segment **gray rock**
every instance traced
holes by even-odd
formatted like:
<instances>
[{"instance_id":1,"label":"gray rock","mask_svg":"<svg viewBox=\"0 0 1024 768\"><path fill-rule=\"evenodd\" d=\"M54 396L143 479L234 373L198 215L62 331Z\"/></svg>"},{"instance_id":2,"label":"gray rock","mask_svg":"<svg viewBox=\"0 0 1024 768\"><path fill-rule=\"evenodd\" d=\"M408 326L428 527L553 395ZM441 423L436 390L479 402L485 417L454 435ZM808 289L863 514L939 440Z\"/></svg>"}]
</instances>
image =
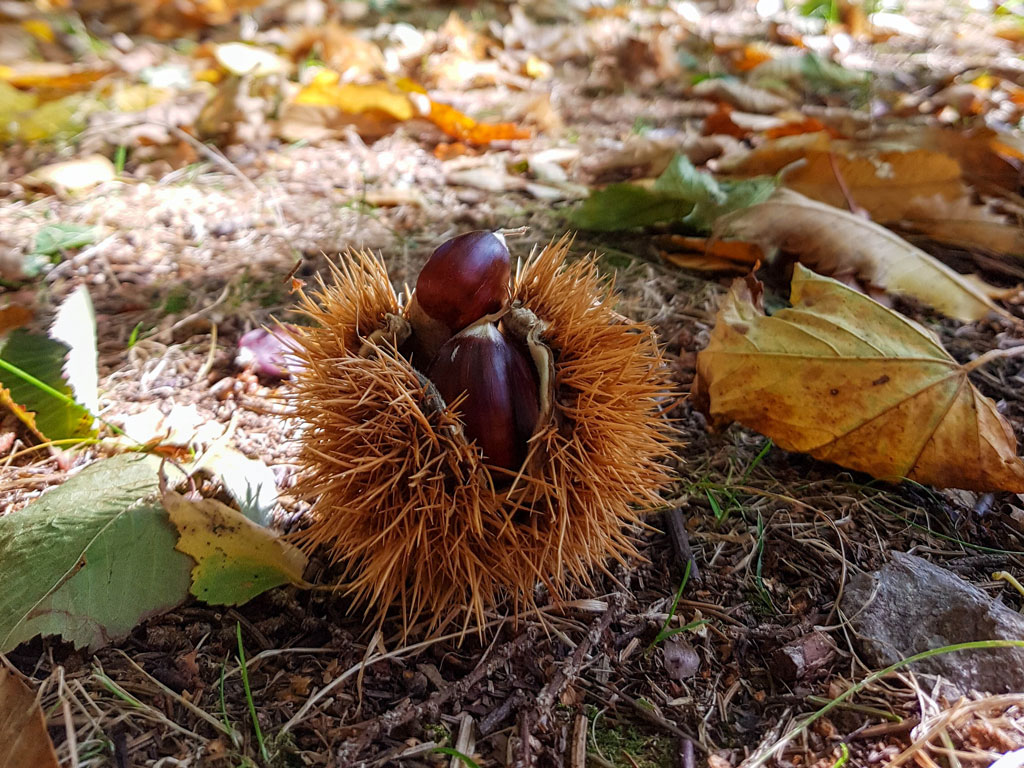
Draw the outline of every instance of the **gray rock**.
<instances>
[{"instance_id":1,"label":"gray rock","mask_svg":"<svg viewBox=\"0 0 1024 768\"><path fill-rule=\"evenodd\" d=\"M891 561L876 573L855 576L845 590L841 606L860 640L865 660L874 666L884 667L920 652L952 644L991 639L1024 640L1024 616L992 600L986 593L949 571L913 555L893 552ZM912 666L913 672L939 675L961 692L1007 693L1024 691L1024 647L959 651L930 658Z\"/></svg>"}]
</instances>

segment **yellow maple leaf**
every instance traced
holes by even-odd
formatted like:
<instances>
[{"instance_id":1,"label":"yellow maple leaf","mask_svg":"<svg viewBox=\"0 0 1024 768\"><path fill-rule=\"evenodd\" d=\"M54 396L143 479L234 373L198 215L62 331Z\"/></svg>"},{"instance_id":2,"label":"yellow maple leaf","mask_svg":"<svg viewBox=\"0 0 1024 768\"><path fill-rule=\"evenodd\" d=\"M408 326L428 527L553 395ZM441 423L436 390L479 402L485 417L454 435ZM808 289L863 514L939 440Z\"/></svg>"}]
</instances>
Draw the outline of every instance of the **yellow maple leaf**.
<instances>
[{"instance_id":1,"label":"yellow maple leaf","mask_svg":"<svg viewBox=\"0 0 1024 768\"><path fill-rule=\"evenodd\" d=\"M766 317L760 302L761 284L752 278L737 279L722 305L708 347L698 355L694 398L716 427L735 421L768 436L780 446L891 481L907 478L926 484L983 491L1002 490L1024 493L1024 463L1017 456L1014 434L991 400L979 393L967 378L972 366L959 365L925 329L843 284L796 265L792 284L791 307Z\"/></svg>"}]
</instances>

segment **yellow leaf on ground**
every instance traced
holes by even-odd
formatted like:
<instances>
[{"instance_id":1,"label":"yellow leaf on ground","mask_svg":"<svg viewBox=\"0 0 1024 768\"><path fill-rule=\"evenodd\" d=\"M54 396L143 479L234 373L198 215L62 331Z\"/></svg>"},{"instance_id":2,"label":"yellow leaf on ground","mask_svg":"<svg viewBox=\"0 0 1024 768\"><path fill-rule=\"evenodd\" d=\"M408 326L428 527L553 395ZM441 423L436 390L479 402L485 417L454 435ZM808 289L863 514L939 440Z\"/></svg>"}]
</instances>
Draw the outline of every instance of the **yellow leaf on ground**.
<instances>
[{"instance_id":1,"label":"yellow leaf on ground","mask_svg":"<svg viewBox=\"0 0 1024 768\"><path fill-rule=\"evenodd\" d=\"M253 522L238 511L214 499L192 501L172 491L163 493L163 503L180 536L175 548L195 559L196 565L192 571L192 594L210 604L241 604L268 589L285 583L304 584L302 576L308 559L299 549L283 540L274 532Z\"/></svg>"},{"instance_id":2,"label":"yellow leaf on ground","mask_svg":"<svg viewBox=\"0 0 1024 768\"><path fill-rule=\"evenodd\" d=\"M861 281L893 293L909 295L958 320L975 322L993 312L1006 316L1007 312L998 308L978 286L977 281L970 281L889 230L864 218L811 199L782 187L763 203L723 216L716 224L716 234L757 242L766 250L773 247L796 255L801 263L829 275L854 275Z\"/></svg>"},{"instance_id":3,"label":"yellow leaf on ground","mask_svg":"<svg viewBox=\"0 0 1024 768\"><path fill-rule=\"evenodd\" d=\"M297 94L294 100L294 104L336 108L347 113L356 114L373 111L382 112L398 121L406 121L417 113L408 96L386 84L376 84L364 85L339 83L337 74L328 70L323 70Z\"/></svg>"},{"instance_id":4,"label":"yellow leaf on ground","mask_svg":"<svg viewBox=\"0 0 1024 768\"><path fill-rule=\"evenodd\" d=\"M44 715L35 693L12 672L0 664L0 764L0 768L58 768L59 763L47 729Z\"/></svg>"},{"instance_id":5,"label":"yellow leaf on ground","mask_svg":"<svg viewBox=\"0 0 1024 768\"><path fill-rule=\"evenodd\" d=\"M784 449L805 453L886 480L908 478L924 484L981 491L1004 490L1024 493L1024 463L1017 456L1014 434L991 400L980 394L968 380L968 368L957 363L925 329L852 289L797 265L792 282L791 307L766 317L761 302L761 284L752 278L736 279L721 308L708 347L698 355L695 399L718 427L736 421L767 436Z\"/></svg>"}]
</instances>

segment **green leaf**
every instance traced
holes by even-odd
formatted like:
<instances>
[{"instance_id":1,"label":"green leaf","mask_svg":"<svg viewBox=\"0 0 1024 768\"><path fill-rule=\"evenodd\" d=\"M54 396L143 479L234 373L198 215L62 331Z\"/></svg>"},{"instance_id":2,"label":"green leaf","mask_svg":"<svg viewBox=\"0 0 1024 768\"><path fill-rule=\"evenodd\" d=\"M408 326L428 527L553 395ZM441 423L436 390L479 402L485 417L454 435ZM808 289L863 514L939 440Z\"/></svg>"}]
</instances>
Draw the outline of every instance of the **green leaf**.
<instances>
[{"instance_id":1,"label":"green leaf","mask_svg":"<svg viewBox=\"0 0 1024 768\"><path fill-rule=\"evenodd\" d=\"M39 634L56 634L80 647L95 649L124 636L144 618L173 608L187 598L192 560L174 549L176 536L164 510L157 500L159 463L155 457L125 454L95 462L21 511L0 517L0 624L0 654Z\"/></svg>"},{"instance_id":2,"label":"green leaf","mask_svg":"<svg viewBox=\"0 0 1024 768\"><path fill-rule=\"evenodd\" d=\"M734 181L730 180L717 181L711 174L698 171L686 156L676 155L655 183L655 188L692 202L692 210L682 218L682 223L700 232L710 232L717 218L725 214L763 201L768 198L778 184L773 177L764 176Z\"/></svg>"},{"instance_id":3,"label":"green leaf","mask_svg":"<svg viewBox=\"0 0 1024 768\"><path fill-rule=\"evenodd\" d=\"M271 588L287 583L303 585L302 575L308 560L300 550L279 538L274 532L251 521L240 512L214 499L191 500L170 490L163 494L163 503L180 536L176 547L193 558L196 564L192 571L192 594L209 604L222 605L240 604Z\"/></svg>"},{"instance_id":4,"label":"green leaf","mask_svg":"<svg viewBox=\"0 0 1024 768\"><path fill-rule=\"evenodd\" d=\"M848 69L828 59L822 57L812 52L806 52L801 59L801 73L809 90L821 93L826 93L837 90L863 88L869 84L871 77L870 73L862 71Z\"/></svg>"},{"instance_id":5,"label":"green leaf","mask_svg":"<svg viewBox=\"0 0 1024 768\"><path fill-rule=\"evenodd\" d=\"M0 351L0 359L69 399L63 399L5 368L0 368L0 386L9 390L13 402L34 413L36 426L43 435L52 440L92 436L94 419L91 413L72 399L72 390L64 379L63 368L69 349L64 343L17 328Z\"/></svg>"},{"instance_id":6,"label":"green leaf","mask_svg":"<svg viewBox=\"0 0 1024 768\"><path fill-rule=\"evenodd\" d=\"M601 231L615 231L647 226L661 222L678 220L691 210L692 204L671 194L631 184L619 183L594 192L578 207L569 214L570 223L582 229Z\"/></svg>"},{"instance_id":7,"label":"green leaf","mask_svg":"<svg viewBox=\"0 0 1024 768\"><path fill-rule=\"evenodd\" d=\"M762 202L769 197L778 184L774 177L763 176L740 180L717 180L710 174L697 170L685 155L676 155L651 188L625 183L611 185L594 193L569 215L570 222L580 228L601 231L616 231L665 222L679 222L698 232L710 232L716 219L724 214Z\"/></svg>"},{"instance_id":8,"label":"green leaf","mask_svg":"<svg viewBox=\"0 0 1024 768\"><path fill-rule=\"evenodd\" d=\"M96 232L92 227L62 223L44 226L37 234L32 253L42 256L53 257L61 255L64 251L88 246L95 242Z\"/></svg>"}]
</instances>

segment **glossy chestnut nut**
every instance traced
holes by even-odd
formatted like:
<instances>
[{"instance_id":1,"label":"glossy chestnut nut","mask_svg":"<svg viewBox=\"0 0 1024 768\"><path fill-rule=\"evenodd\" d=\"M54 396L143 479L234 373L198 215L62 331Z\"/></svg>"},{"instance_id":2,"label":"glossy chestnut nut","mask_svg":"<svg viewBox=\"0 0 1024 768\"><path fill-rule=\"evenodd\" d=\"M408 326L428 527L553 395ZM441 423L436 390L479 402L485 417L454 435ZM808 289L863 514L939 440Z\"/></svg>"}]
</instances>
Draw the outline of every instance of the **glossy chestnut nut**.
<instances>
[{"instance_id":1,"label":"glossy chestnut nut","mask_svg":"<svg viewBox=\"0 0 1024 768\"><path fill-rule=\"evenodd\" d=\"M527 455L527 443L537 425L539 414L539 397L537 377L529 357L521 347L504 336L494 323L479 323L453 337L441 347L428 375L446 402L454 405L462 419L467 439L476 442L488 463L515 471L521 466Z\"/></svg>"}]
</instances>

